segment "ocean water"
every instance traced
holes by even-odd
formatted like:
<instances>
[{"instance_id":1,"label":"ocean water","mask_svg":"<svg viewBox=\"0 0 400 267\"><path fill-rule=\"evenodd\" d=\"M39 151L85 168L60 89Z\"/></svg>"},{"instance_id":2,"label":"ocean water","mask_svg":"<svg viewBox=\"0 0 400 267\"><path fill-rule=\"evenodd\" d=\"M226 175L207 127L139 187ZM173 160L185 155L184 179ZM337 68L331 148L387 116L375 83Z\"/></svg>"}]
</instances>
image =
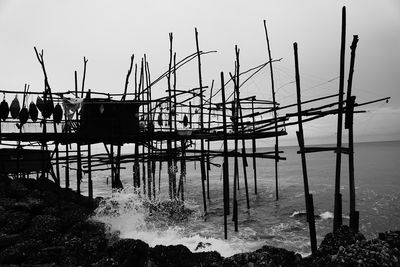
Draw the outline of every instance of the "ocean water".
<instances>
[{"instance_id":1,"label":"ocean water","mask_svg":"<svg viewBox=\"0 0 400 267\"><path fill-rule=\"evenodd\" d=\"M216 250L224 256L255 250L263 245L270 245L285 248L306 255L310 253L308 226L306 222L304 194L300 155L296 153L298 147L282 147L288 160L279 162L279 200L275 201L274 161L269 159L257 159L258 195L254 194L252 159L248 159L247 173L250 197L250 209L247 210L242 166L240 159L239 178L240 188L238 192L239 212L239 232L234 232L234 226L230 216L228 220L228 240L223 239L222 168L211 166L210 177L210 198L207 202L208 212L204 215L203 210L199 163L188 163L185 187L185 209L177 212L179 205L167 201L168 186L167 182L166 163L163 164L161 175L161 193L157 195L157 199L150 201L140 192L135 191L132 187L132 165L126 165L121 174L125 189L119 192L112 192L107 179L109 172L95 172L93 176L95 195L105 197L93 218L108 224L110 231L118 234L122 238L134 238L143 240L153 246L159 244L168 245L183 244L194 252L199 242L208 243L200 251ZM399 229L400 219L400 141L390 142L360 143L355 144L355 162L356 208L360 213L360 231L369 238L375 237L378 232ZM316 219L317 239L319 244L326 233L332 231L334 194L335 156L334 152L307 153L308 174L310 190L314 197L315 214L320 216ZM349 223L348 211L349 203L348 178L348 157L344 154L342 164L341 192L343 196L343 205L344 225ZM87 181L85 176L81 187L86 195ZM159 172L157 163L156 177L157 191L159 180ZM230 174L233 174L233 161L230 161ZM221 159L215 158L213 163L221 163ZM151 211L150 206L162 208ZM230 186L234 176L230 175ZM126 150L134 151L130 146Z\"/></svg>"}]
</instances>

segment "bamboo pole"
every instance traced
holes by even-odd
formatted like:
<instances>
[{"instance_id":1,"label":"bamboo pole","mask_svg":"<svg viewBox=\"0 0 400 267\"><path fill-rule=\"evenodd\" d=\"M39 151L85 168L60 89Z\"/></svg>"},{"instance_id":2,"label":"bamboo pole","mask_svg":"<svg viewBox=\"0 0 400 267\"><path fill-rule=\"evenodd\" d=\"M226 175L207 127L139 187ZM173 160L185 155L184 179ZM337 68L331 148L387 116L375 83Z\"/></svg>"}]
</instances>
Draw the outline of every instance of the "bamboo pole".
<instances>
[{"instance_id":1,"label":"bamboo pole","mask_svg":"<svg viewBox=\"0 0 400 267\"><path fill-rule=\"evenodd\" d=\"M181 141L181 164L180 162L181 172L179 182L179 188L178 192L180 192L181 200L183 201L185 200L184 193L184 179L186 176L186 168L185 157L186 141L187 140L183 139Z\"/></svg>"},{"instance_id":2,"label":"bamboo pole","mask_svg":"<svg viewBox=\"0 0 400 267\"><path fill-rule=\"evenodd\" d=\"M173 34L169 33L170 48L169 51L169 62L167 80L169 98L168 107L169 112L168 115L168 122L169 130L171 133L173 128L172 123L172 110L171 99L172 97L171 92L172 94L171 85L171 72L173 56L172 48L173 40ZM176 194L174 183L174 174L172 156L172 143L171 139L167 139L167 150L169 154L168 160L167 163L168 167L169 187L169 193L170 199L176 198L175 197L175 192Z\"/></svg>"},{"instance_id":3,"label":"bamboo pole","mask_svg":"<svg viewBox=\"0 0 400 267\"><path fill-rule=\"evenodd\" d=\"M255 157L256 149L256 138L253 138L252 141L253 163L253 167L254 185L254 191L257 196L257 172L256 155ZM255 117L254 115L252 119L253 125L253 133L255 133ZM254 98L252 98L252 103L251 101L252 109L252 114L254 114Z\"/></svg>"},{"instance_id":4,"label":"bamboo pole","mask_svg":"<svg viewBox=\"0 0 400 267\"><path fill-rule=\"evenodd\" d=\"M211 165L210 162L210 153L209 155L210 147L210 140L207 140L207 152L208 150L207 157L207 198L210 199L210 185L209 185ZM212 128L211 127L211 111L212 101L213 93L212 95L213 89L214 81L213 79L210 91L209 107L208 122L208 129Z\"/></svg>"},{"instance_id":5,"label":"bamboo pole","mask_svg":"<svg viewBox=\"0 0 400 267\"><path fill-rule=\"evenodd\" d=\"M239 54L240 50L235 45L236 63L236 72L235 76L236 80L236 84L235 89L237 97L237 103L236 107L237 111L237 116L236 122L239 122L239 115L240 117L240 121L242 125L242 132L244 133L245 129L243 124L243 120L242 116L243 116L241 107L239 85L240 73L239 68L240 70ZM246 157L246 151L245 140L243 137L242 142L242 156L243 174L245 186L245 190L246 198L247 209L250 209L250 204L248 188L247 171L247 169L246 169L248 165ZM238 125L236 129L238 132Z\"/></svg>"},{"instance_id":6,"label":"bamboo pole","mask_svg":"<svg viewBox=\"0 0 400 267\"><path fill-rule=\"evenodd\" d=\"M269 59L270 65L269 63L270 68L271 86L272 90L273 106L274 115L275 123L275 171L275 182L276 200L280 199L279 198L278 185L278 170L279 152L278 127L277 112L275 91L274 80L273 70L272 63L272 58L270 48L269 39L267 29L266 22L264 19L264 26L266 38L268 53Z\"/></svg>"},{"instance_id":7,"label":"bamboo pole","mask_svg":"<svg viewBox=\"0 0 400 267\"><path fill-rule=\"evenodd\" d=\"M306 160L304 146L304 138L302 122L301 103L301 97L300 80L298 60L298 54L297 43L292 44L294 48L295 66L296 87L297 93L298 124L299 130L296 132L300 150L302 165L303 177L304 191L306 207L307 215L307 220L309 225L309 229L311 245L311 249L313 254L317 251L317 247L315 225L314 214L313 199L311 194L309 194L308 178Z\"/></svg>"},{"instance_id":8,"label":"bamboo pole","mask_svg":"<svg viewBox=\"0 0 400 267\"><path fill-rule=\"evenodd\" d=\"M76 145L77 145L77 191L80 195L80 185L82 178L81 158L81 147L79 141L78 141ZM75 82L75 94L77 98L78 96L78 92L77 75L77 71L74 72ZM77 111L76 116L76 120L78 121L79 119L79 115Z\"/></svg>"},{"instance_id":9,"label":"bamboo pole","mask_svg":"<svg viewBox=\"0 0 400 267\"><path fill-rule=\"evenodd\" d=\"M342 21L341 40L340 63L340 71L339 90L338 111L337 134L337 143L336 160L335 183L335 190L334 213L334 218L333 231L335 232L342 224L342 205L340 189L340 177L341 167L342 131L343 117L342 119L343 101L344 83L345 55L345 48L346 26L346 9L344 6L342 9Z\"/></svg>"},{"instance_id":10,"label":"bamboo pole","mask_svg":"<svg viewBox=\"0 0 400 267\"><path fill-rule=\"evenodd\" d=\"M199 81L200 95L200 130L202 134L204 131L204 123L203 118L204 114L203 105L202 79L200 54L198 38L198 33L197 28L195 28L196 50L197 50L198 62ZM205 161L204 148L204 142L203 138L200 138L201 154L200 162L201 172L201 177L202 187L203 199L204 213L207 213L206 195L204 182L206 179Z\"/></svg>"},{"instance_id":11,"label":"bamboo pole","mask_svg":"<svg viewBox=\"0 0 400 267\"><path fill-rule=\"evenodd\" d=\"M229 213L229 173L228 160L229 162L228 155L228 149L226 119L226 113L225 96L224 79L224 75L222 71L221 73L221 89L222 99L223 107L222 105L223 119L223 129L224 139L223 143L224 147L223 158L224 156L223 165L223 190L224 212L224 238L227 239L227 216Z\"/></svg>"},{"instance_id":12,"label":"bamboo pole","mask_svg":"<svg viewBox=\"0 0 400 267\"><path fill-rule=\"evenodd\" d=\"M355 189L354 166L354 155L353 120L353 115L355 99L355 96L352 96L352 85L354 69L355 59L355 54L357 46L358 40L358 36L354 34L351 48L351 56L349 74L348 81L347 94L346 109L345 126L348 130L349 156L349 182L350 204L350 227L356 232L358 232L358 228L359 222L358 223L359 215L356 209L356 196Z\"/></svg>"}]
</instances>

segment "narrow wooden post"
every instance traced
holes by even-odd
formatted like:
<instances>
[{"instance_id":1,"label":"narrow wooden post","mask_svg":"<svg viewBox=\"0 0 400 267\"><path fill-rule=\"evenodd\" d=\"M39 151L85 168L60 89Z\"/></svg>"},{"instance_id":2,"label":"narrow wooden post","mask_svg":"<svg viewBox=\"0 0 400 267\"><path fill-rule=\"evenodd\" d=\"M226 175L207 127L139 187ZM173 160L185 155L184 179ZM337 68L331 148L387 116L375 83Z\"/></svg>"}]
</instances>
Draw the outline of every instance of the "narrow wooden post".
<instances>
[{"instance_id":1,"label":"narrow wooden post","mask_svg":"<svg viewBox=\"0 0 400 267\"><path fill-rule=\"evenodd\" d=\"M221 85L222 105L223 127L223 133L224 137L223 142L224 149L223 156L224 154L223 167L223 190L224 212L224 238L227 239L227 216L229 213L229 169L228 165L229 160L228 155L227 129L226 114L226 108L224 75L222 71L221 73Z\"/></svg>"},{"instance_id":2,"label":"narrow wooden post","mask_svg":"<svg viewBox=\"0 0 400 267\"><path fill-rule=\"evenodd\" d=\"M315 229L314 210L312 197L309 193L308 179L306 161L304 145L304 139L302 121L301 97L300 84L300 80L298 60L298 54L297 43L294 43L293 45L294 49L295 65L296 89L297 89L297 103L298 123L299 131L296 132L300 150L302 165L303 177L304 191L306 207L307 215L307 219L309 226L310 238L311 244L311 248L313 255L317 250L316 233Z\"/></svg>"},{"instance_id":3,"label":"narrow wooden post","mask_svg":"<svg viewBox=\"0 0 400 267\"><path fill-rule=\"evenodd\" d=\"M340 71L339 90L338 111L337 134L337 140L336 161L335 184L335 191L334 214L334 218L333 231L335 232L342 224L342 215L341 202L340 183L341 162L342 148L342 127L343 121L342 117L343 109L344 80L345 60L345 49L346 27L346 9L344 6L342 9L342 23L341 40L340 63Z\"/></svg>"},{"instance_id":4,"label":"narrow wooden post","mask_svg":"<svg viewBox=\"0 0 400 267\"><path fill-rule=\"evenodd\" d=\"M68 188L70 187L69 172L69 167L70 169L69 162L69 144L66 144L65 146L66 150L65 165L65 187Z\"/></svg>"},{"instance_id":5,"label":"narrow wooden post","mask_svg":"<svg viewBox=\"0 0 400 267\"><path fill-rule=\"evenodd\" d=\"M235 123L236 121L236 138L234 139L238 139L239 133L239 118L240 116L240 121L242 125L242 136L244 133L244 129L242 109L240 102L239 82L240 70L239 55L240 51L236 44L235 48L236 62L235 71L236 69L235 78L235 84L234 88L236 95L236 104L235 108L236 118ZM244 184L246 196L246 199L247 209L250 209L249 188L248 189L247 177L247 173L246 166L247 168L246 149L246 142L244 138L242 138L242 156L243 174ZM238 182L239 184L239 179Z\"/></svg>"},{"instance_id":6,"label":"narrow wooden post","mask_svg":"<svg viewBox=\"0 0 400 267\"><path fill-rule=\"evenodd\" d=\"M247 209L250 209L250 204L248 186L247 173L247 169L246 169L248 165L246 155L246 149L244 136L243 136L242 143L242 156L243 174L244 178L245 186L246 199ZM240 103L239 104L240 115L240 119L242 126L242 135L245 135L244 134L244 129L242 109ZM236 89L239 90L239 88ZM239 96L239 91L238 94Z\"/></svg>"},{"instance_id":7,"label":"narrow wooden post","mask_svg":"<svg viewBox=\"0 0 400 267\"><path fill-rule=\"evenodd\" d=\"M181 141L181 160L180 164L181 170L179 182L179 189L178 191L180 192L181 200L183 201L185 200L184 193L184 179L186 176L186 165L185 161L186 141L187 140L183 139Z\"/></svg>"},{"instance_id":8,"label":"narrow wooden post","mask_svg":"<svg viewBox=\"0 0 400 267\"><path fill-rule=\"evenodd\" d=\"M170 46L169 53L169 66L167 78L168 92L169 96L168 103L169 110L168 115L168 124L170 133L172 133L173 126L172 125L172 101L171 80L170 82L171 76L171 72L173 56L172 49L173 38L173 34L169 33ZM175 173L173 169L172 152L172 142L170 138L168 138L167 141L167 148L168 158L167 163L168 167L169 187L169 193L170 199L171 199L175 198L176 190L175 191L176 183L174 187L174 177L173 177Z\"/></svg>"},{"instance_id":9,"label":"narrow wooden post","mask_svg":"<svg viewBox=\"0 0 400 267\"><path fill-rule=\"evenodd\" d=\"M234 140L234 174L233 197L233 216L234 226L235 232L238 232L238 208L237 193L239 181L239 177L238 154L238 123L239 109L238 111L239 103L239 97L237 88L238 86L237 79L236 75L239 73L237 71L238 67L238 63L236 60L235 65L235 76L231 76L231 78L234 83L234 103L233 101L234 106L232 110L233 112L233 129L235 137ZM237 47L235 45L235 52Z\"/></svg>"},{"instance_id":10,"label":"narrow wooden post","mask_svg":"<svg viewBox=\"0 0 400 267\"><path fill-rule=\"evenodd\" d=\"M93 190L92 173L92 166L91 149L91 144L89 139L88 141L87 153L88 167L88 194L89 198L93 199ZM90 91L89 89L87 96L88 100L89 99L91 98Z\"/></svg>"},{"instance_id":11,"label":"narrow wooden post","mask_svg":"<svg viewBox=\"0 0 400 267\"><path fill-rule=\"evenodd\" d=\"M345 124L345 128L348 129L349 156L349 182L350 204L350 227L356 232L358 232L358 228L359 223L358 219L358 213L356 210L356 196L355 189L354 166L354 151L353 128L353 115L355 100L356 96L352 96L352 85L354 69L355 59L355 54L357 46L358 40L358 36L354 34L351 48L351 56L349 74L348 81L347 94L346 107Z\"/></svg>"},{"instance_id":12,"label":"narrow wooden post","mask_svg":"<svg viewBox=\"0 0 400 267\"><path fill-rule=\"evenodd\" d=\"M207 143L207 152L208 150L207 157L207 198L210 199L210 192L209 187L210 187L209 183L210 177L210 172L211 168L209 150L210 152L210 140L208 140ZM208 129L212 128L211 127L211 111L212 105L213 89L214 81L213 79L210 91L209 107L208 122Z\"/></svg>"},{"instance_id":13,"label":"narrow wooden post","mask_svg":"<svg viewBox=\"0 0 400 267\"><path fill-rule=\"evenodd\" d=\"M77 191L80 195L80 187L82 178L82 174L81 157L81 151L80 140L78 140L77 143ZM75 71L75 94L77 98L78 96L78 92L77 75L77 71ZM76 116L76 120L78 121L79 119L79 115L77 111Z\"/></svg>"},{"instance_id":14,"label":"narrow wooden post","mask_svg":"<svg viewBox=\"0 0 400 267\"><path fill-rule=\"evenodd\" d=\"M87 155L88 159L88 194L89 198L93 198L93 190L92 173L92 167L91 150L91 146L89 142L87 150L88 149Z\"/></svg>"},{"instance_id":15,"label":"narrow wooden post","mask_svg":"<svg viewBox=\"0 0 400 267\"><path fill-rule=\"evenodd\" d=\"M275 164L275 182L276 200L280 199L279 198L278 187L278 170L279 152L278 131L278 124L276 108L276 100L275 93L274 80L272 62L272 58L270 48L269 39L266 25L266 21L264 19L264 26L266 37L267 46L269 58L270 73L271 79L272 96L273 100L273 106L275 125L275 160L274 158Z\"/></svg>"},{"instance_id":16,"label":"narrow wooden post","mask_svg":"<svg viewBox=\"0 0 400 267\"><path fill-rule=\"evenodd\" d=\"M192 128L192 105L190 100L189 103L189 127Z\"/></svg>"},{"instance_id":17,"label":"narrow wooden post","mask_svg":"<svg viewBox=\"0 0 400 267\"><path fill-rule=\"evenodd\" d=\"M140 171L139 154L139 144L135 143L134 151L135 155L134 166L134 187L140 189L140 183L141 185L140 178Z\"/></svg>"},{"instance_id":18,"label":"narrow wooden post","mask_svg":"<svg viewBox=\"0 0 400 267\"><path fill-rule=\"evenodd\" d=\"M256 155L255 157L256 149L256 140L254 137L252 140L252 144L253 162L253 167L254 185L254 191L257 196L257 172ZM252 110L253 118L252 116L253 128L253 135L255 132L255 123L254 106L254 99L253 97L251 101L252 103Z\"/></svg>"},{"instance_id":19,"label":"narrow wooden post","mask_svg":"<svg viewBox=\"0 0 400 267\"><path fill-rule=\"evenodd\" d=\"M113 190L115 187L115 174L114 157L114 145L112 144L110 144L110 157L111 173L111 184Z\"/></svg>"},{"instance_id":20,"label":"narrow wooden post","mask_svg":"<svg viewBox=\"0 0 400 267\"><path fill-rule=\"evenodd\" d=\"M198 63L199 80L200 96L200 130L202 134L204 131L204 123L203 118L204 114L203 105L203 89L202 82L201 63L199 46L198 37L198 32L196 27L195 30L195 34L196 44ZM201 172L201 179L202 185L203 199L204 211L206 214L207 210L205 186L204 180L205 181L206 179L205 161L204 148L204 142L203 137L200 138L201 154L200 162Z\"/></svg>"}]
</instances>

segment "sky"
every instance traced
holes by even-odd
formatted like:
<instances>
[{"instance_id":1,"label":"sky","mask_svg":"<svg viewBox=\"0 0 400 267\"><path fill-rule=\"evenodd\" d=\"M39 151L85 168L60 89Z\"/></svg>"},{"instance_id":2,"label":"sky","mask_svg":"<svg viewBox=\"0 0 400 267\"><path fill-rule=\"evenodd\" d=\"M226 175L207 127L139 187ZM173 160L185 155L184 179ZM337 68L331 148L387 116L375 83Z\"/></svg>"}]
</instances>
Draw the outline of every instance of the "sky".
<instances>
[{"instance_id":1,"label":"sky","mask_svg":"<svg viewBox=\"0 0 400 267\"><path fill-rule=\"evenodd\" d=\"M359 103L389 96L391 100L387 103L374 104L365 108L367 113L355 116L355 141L400 140L400 0L355 0L351 1L305 0L272 1L268 0L241 1L235 0L204 1L180 0L119 1L103 0L0 0L0 90L23 90L25 82L30 84L31 91L43 91L43 76L33 48L43 49L50 84L54 93L74 89L74 70L78 71L79 80L82 75L84 55L88 60L86 82L86 88L102 92L122 93L131 55L135 54L135 63L146 53L153 79L168 69L169 57L169 32L174 34L173 48L180 59L196 51L194 28L198 28L200 49L204 51L216 50L217 53L202 56L203 84L210 86L212 80L219 84L219 72L234 72L234 48L236 44L240 49L241 68L245 70L267 61L268 57L263 26L264 18L267 24L273 58L282 60L273 65L277 92L277 101L282 104L295 103L293 41L298 43L303 100L338 92L341 16L342 5L347 7L346 74L347 81L351 39L355 33L359 36L353 85L353 91ZM337 118L330 117L305 126L305 140L316 143L334 142ZM248 83L242 94L255 95L259 98L271 99L269 74L266 69ZM183 90L198 87L197 66L195 61L185 66L178 74L177 87ZM162 81L154 92L160 96L165 95L166 81ZM295 143L294 133L296 129L290 129L289 137L282 138L284 143ZM129 90L133 91L132 82Z\"/></svg>"}]
</instances>

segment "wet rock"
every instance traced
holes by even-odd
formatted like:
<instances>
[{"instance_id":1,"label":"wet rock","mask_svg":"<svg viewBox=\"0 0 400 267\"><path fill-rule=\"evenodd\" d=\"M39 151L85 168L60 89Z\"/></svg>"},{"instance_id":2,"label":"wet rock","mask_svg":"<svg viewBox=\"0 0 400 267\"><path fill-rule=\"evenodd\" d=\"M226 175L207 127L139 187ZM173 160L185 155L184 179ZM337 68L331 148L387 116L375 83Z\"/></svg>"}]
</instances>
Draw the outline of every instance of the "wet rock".
<instances>
[{"instance_id":1,"label":"wet rock","mask_svg":"<svg viewBox=\"0 0 400 267\"><path fill-rule=\"evenodd\" d=\"M211 246L211 243L205 242L199 242L195 249L195 251L197 251L201 249L203 249L207 247Z\"/></svg>"},{"instance_id":2,"label":"wet rock","mask_svg":"<svg viewBox=\"0 0 400 267\"><path fill-rule=\"evenodd\" d=\"M302 266L302 261L301 255L295 253L281 248L277 248L269 246L263 246L262 248L253 252L237 254L231 257L224 259L223 266L246 266L250 263L254 264L254 266Z\"/></svg>"},{"instance_id":3,"label":"wet rock","mask_svg":"<svg viewBox=\"0 0 400 267\"><path fill-rule=\"evenodd\" d=\"M21 234L11 234L9 235L3 234L1 235L0 236L0 251L6 248L14 245L18 242L23 239L23 238Z\"/></svg>"},{"instance_id":4,"label":"wet rock","mask_svg":"<svg viewBox=\"0 0 400 267\"><path fill-rule=\"evenodd\" d=\"M144 242L140 240L128 239L120 240L111 246L108 250L108 255L118 262L120 266L145 266L145 264L149 259L149 253L150 249L148 245Z\"/></svg>"},{"instance_id":5,"label":"wet rock","mask_svg":"<svg viewBox=\"0 0 400 267\"><path fill-rule=\"evenodd\" d=\"M18 179L14 179L9 183L7 188L7 192L6 192L9 197L19 199L27 195L29 192L28 188L26 188L24 184Z\"/></svg>"},{"instance_id":6,"label":"wet rock","mask_svg":"<svg viewBox=\"0 0 400 267\"><path fill-rule=\"evenodd\" d=\"M51 215L38 215L34 217L33 217L29 226L25 232L28 235L33 238L42 240L48 242L54 241L60 234L61 224L61 220L58 218Z\"/></svg>"},{"instance_id":7,"label":"wet rock","mask_svg":"<svg viewBox=\"0 0 400 267\"><path fill-rule=\"evenodd\" d=\"M1 227L0 232L0 233L9 234L21 233L30 222L31 216L29 213L22 211L16 211L10 210L3 214L4 215L6 219L6 223Z\"/></svg>"},{"instance_id":8,"label":"wet rock","mask_svg":"<svg viewBox=\"0 0 400 267\"><path fill-rule=\"evenodd\" d=\"M356 233L351 230L348 226L344 225L343 225L334 233L328 233L323 240L318 250L320 254L325 255L333 255L337 253L340 248L341 247L345 247L345 246L353 244L359 241L365 240L365 237L360 233Z\"/></svg>"},{"instance_id":9,"label":"wet rock","mask_svg":"<svg viewBox=\"0 0 400 267\"><path fill-rule=\"evenodd\" d=\"M399 250L400 248L400 231L390 231L383 233L379 233L378 238L379 239L387 242L390 246Z\"/></svg>"},{"instance_id":10,"label":"wet rock","mask_svg":"<svg viewBox=\"0 0 400 267\"><path fill-rule=\"evenodd\" d=\"M37 254L40 249L43 248L43 243L40 241L32 239L27 239L29 240L24 240L24 241L9 247L0 252L0 264L19 264L27 260L27 259L37 257Z\"/></svg>"},{"instance_id":11,"label":"wet rock","mask_svg":"<svg viewBox=\"0 0 400 267\"><path fill-rule=\"evenodd\" d=\"M32 197L27 197L17 202L15 202L14 207L15 211L16 210L26 211L32 213L37 213L45 207L44 201L43 201L40 199Z\"/></svg>"}]
</instances>

